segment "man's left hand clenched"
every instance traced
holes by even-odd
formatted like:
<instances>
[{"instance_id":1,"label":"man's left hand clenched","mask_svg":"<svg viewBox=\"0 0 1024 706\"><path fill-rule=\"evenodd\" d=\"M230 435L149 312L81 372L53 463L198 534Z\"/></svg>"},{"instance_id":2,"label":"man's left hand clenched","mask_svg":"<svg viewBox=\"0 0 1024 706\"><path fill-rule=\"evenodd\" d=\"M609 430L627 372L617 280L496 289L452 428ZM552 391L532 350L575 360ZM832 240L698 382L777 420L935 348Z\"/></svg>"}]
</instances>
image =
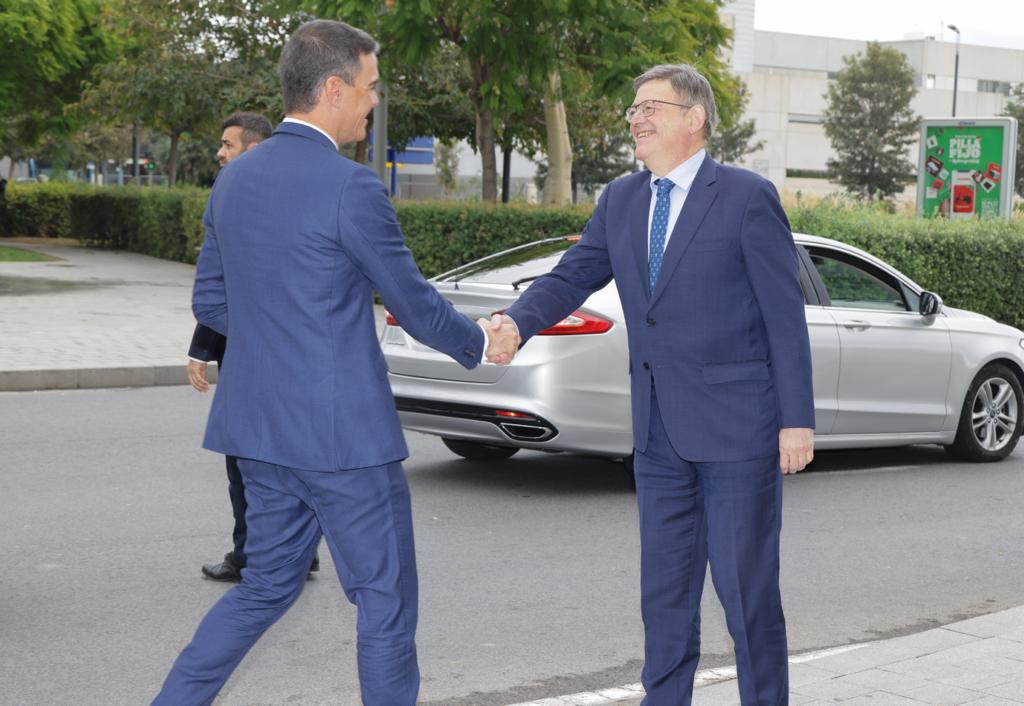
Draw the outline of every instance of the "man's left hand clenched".
<instances>
[{"instance_id":1,"label":"man's left hand clenched","mask_svg":"<svg viewBox=\"0 0 1024 706\"><path fill-rule=\"evenodd\" d=\"M779 435L780 463L782 473L789 474L801 471L813 460L813 449L814 441L812 428L782 428Z\"/></svg>"}]
</instances>

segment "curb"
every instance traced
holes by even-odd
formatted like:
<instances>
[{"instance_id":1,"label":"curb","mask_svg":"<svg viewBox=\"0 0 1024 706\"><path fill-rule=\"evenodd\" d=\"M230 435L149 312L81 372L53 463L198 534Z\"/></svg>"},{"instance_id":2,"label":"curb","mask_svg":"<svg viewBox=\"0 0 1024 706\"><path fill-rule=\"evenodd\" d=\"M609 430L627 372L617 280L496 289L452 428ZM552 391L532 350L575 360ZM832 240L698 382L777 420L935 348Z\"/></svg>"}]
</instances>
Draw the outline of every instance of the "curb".
<instances>
[{"instance_id":1,"label":"curb","mask_svg":"<svg viewBox=\"0 0 1024 706\"><path fill-rule=\"evenodd\" d=\"M133 387L188 385L185 362L176 365L134 366L102 368L0 371L0 392L10 392ZM208 379L211 383L216 382L217 376L216 364L207 368Z\"/></svg>"}]
</instances>

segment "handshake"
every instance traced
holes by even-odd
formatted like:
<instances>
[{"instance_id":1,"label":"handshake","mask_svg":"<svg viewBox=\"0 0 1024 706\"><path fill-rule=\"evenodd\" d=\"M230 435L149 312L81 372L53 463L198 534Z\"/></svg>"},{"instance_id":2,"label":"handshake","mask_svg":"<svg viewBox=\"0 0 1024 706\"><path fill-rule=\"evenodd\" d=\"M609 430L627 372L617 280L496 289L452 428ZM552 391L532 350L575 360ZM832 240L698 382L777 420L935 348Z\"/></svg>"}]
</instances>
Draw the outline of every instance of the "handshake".
<instances>
[{"instance_id":1,"label":"handshake","mask_svg":"<svg viewBox=\"0 0 1024 706\"><path fill-rule=\"evenodd\" d=\"M477 322L485 332L487 339L487 347L485 353L486 361L493 364L506 365L510 363L521 343L517 325L509 316L495 313L490 320L481 317Z\"/></svg>"}]
</instances>

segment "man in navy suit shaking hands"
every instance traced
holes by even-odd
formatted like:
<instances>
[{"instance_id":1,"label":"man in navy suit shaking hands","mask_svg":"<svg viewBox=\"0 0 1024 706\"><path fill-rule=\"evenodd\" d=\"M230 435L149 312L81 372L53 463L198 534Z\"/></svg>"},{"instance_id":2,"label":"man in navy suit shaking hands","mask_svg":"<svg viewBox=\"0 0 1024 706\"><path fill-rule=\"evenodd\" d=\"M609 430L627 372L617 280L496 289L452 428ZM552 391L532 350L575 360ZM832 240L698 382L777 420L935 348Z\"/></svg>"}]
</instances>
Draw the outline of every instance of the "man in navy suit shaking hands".
<instances>
[{"instance_id":1,"label":"man in navy suit shaking hands","mask_svg":"<svg viewBox=\"0 0 1024 706\"><path fill-rule=\"evenodd\" d=\"M648 70L634 81L635 100L626 113L638 158L647 169L616 180L605 188L580 241L569 249L551 273L535 281L507 313L525 341L582 305L588 295L614 279L622 302L629 340L636 481L641 534L641 605L645 628L645 662L642 674L647 706L689 706L700 652L700 601L708 564L735 646L741 703L745 706L778 706L788 701L787 640L779 587L782 474L800 471L812 460L814 415L810 352L794 242L774 186L754 173L717 164L703 149L716 123L716 105L709 82L689 65L661 65Z\"/></svg>"},{"instance_id":2,"label":"man in navy suit shaking hands","mask_svg":"<svg viewBox=\"0 0 1024 706\"><path fill-rule=\"evenodd\" d=\"M357 609L357 657L363 702L369 706L413 706L420 686L416 654L417 582L408 487L400 462L407 454L376 334L372 305L374 290L411 335L470 368L484 360L507 364L519 341L513 329L482 320L476 323L457 313L421 276L406 246L385 188L370 170L338 155L338 144L365 138L367 114L376 106L377 44L368 34L343 23L323 20L306 23L291 36L282 53L280 72L286 117L268 141L234 159L219 173L204 216L206 238L199 257L192 305L197 321L228 337L225 363L213 401L203 446L238 458L247 500L247 563L240 582L214 605L174 664L154 704L209 704L253 644L298 598L321 535L326 539L345 593Z\"/></svg>"}]
</instances>

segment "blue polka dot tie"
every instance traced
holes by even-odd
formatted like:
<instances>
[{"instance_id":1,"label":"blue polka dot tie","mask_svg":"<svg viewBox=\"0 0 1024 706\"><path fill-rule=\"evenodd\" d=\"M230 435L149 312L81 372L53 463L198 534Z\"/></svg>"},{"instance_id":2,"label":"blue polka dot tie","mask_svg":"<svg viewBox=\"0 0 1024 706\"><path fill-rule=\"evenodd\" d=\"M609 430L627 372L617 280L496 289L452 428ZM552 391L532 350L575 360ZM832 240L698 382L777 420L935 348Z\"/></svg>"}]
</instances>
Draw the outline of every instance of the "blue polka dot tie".
<instances>
[{"instance_id":1,"label":"blue polka dot tie","mask_svg":"<svg viewBox=\"0 0 1024 706\"><path fill-rule=\"evenodd\" d=\"M670 208L670 193L675 184L667 178L656 179L657 191L657 197L651 225L649 248L649 284L650 292L653 293L662 263L665 245Z\"/></svg>"}]
</instances>

